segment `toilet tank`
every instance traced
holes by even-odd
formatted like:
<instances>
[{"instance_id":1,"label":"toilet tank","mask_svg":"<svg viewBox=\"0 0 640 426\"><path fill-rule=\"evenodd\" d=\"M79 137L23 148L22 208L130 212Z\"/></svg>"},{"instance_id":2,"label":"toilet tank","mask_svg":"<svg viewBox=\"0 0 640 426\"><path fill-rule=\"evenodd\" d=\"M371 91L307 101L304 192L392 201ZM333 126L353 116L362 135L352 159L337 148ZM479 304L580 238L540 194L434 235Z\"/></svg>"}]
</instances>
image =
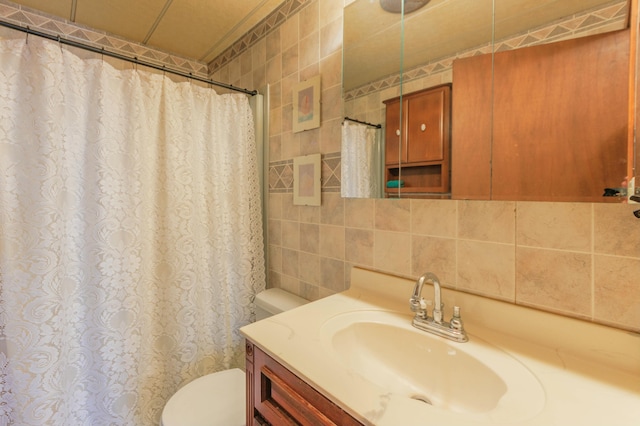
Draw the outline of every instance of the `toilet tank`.
<instances>
[{"instance_id":1,"label":"toilet tank","mask_svg":"<svg viewBox=\"0 0 640 426\"><path fill-rule=\"evenodd\" d=\"M256 320L260 320L271 316L294 308L308 303L310 301L278 288L273 288L262 291L256 295Z\"/></svg>"}]
</instances>

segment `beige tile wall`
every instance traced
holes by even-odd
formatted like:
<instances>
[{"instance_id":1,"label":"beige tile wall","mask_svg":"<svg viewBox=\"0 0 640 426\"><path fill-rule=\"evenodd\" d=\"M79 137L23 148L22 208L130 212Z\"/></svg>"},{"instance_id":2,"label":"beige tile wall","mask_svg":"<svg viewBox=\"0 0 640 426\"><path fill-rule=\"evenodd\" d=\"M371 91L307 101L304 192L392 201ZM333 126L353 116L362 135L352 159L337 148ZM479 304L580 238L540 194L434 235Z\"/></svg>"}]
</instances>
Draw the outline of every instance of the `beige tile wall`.
<instances>
[{"instance_id":1,"label":"beige tile wall","mask_svg":"<svg viewBox=\"0 0 640 426\"><path fill-rule=\"evenodd\" d=\"M270 286L281 287L310 299L317 299L348 288L350 266L357 265L414 278L426 271L436 272L445 286L640 332L640 221L634 218L629 205L479 201L342 199L339 193L323 192L322 207L295 206L290 192L272 192L269 197L268 221ZM340 151L340 126L345 107L341 94L341 53L343 0L318 0L310 2L255 45L213 75L244 87L259 87L268 82L271 92L269 153L271 162L290 160L295 156L316 153L328 154ZM300 133L292 133L292 89L295 84L319 73L322 79L322 120L320 128ZM354 110L373 111L364 119L378 121L382 120L379 99L395 96L397 89L354 100ZM450 77L446 72L432 79L446 81Z\"/></svg>"}]
</instances>

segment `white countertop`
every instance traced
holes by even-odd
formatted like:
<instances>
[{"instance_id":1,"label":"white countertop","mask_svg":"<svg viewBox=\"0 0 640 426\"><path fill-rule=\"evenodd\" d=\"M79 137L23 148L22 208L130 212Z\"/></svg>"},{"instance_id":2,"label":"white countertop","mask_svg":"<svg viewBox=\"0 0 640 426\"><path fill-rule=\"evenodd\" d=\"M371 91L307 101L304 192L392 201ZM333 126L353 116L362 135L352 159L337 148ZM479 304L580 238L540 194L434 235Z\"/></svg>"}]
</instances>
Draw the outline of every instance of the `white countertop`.
<instances>
[{"instance_id":1,"label":"white countertop","mask_svg":"<svg viewBox=\"0 0 640 426\"><path fill-rule=\"evenodd\" d=\"M521 363L537 378L543 391L542 403L523 418L506 418L502 415L457 413L394 394L352 371L328 350L322 335L323 326L330 320L344 313L356 311L388 311L401 322L405 316L410 327L411 315L408 303L414 285L413 281L354 267L349 290L243 327L241 332L259 347L364 424L381 426L440 425L521 425L640 426L640 335L617 329L526 308L460 292L443 289L446 320L454 303L461 307L463 320L471 342L486 340ZM422 295L431 299L432 289L426 284ZM477 392L483 392L481 383Z\"/></svg>"}]
</instances>

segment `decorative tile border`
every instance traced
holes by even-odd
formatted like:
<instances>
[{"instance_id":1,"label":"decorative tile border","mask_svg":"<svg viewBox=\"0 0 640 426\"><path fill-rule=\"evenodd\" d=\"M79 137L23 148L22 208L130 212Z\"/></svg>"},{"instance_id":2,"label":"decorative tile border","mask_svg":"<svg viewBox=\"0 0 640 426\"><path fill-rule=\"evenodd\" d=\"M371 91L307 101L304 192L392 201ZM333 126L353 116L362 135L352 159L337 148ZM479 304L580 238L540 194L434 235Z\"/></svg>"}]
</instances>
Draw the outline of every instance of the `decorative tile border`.
<instances>
[{"instance_id":1,"label":"decorative tile border","mask_svg":"<svg viewBox=\"0 0 640 426\"><path fill-rule=\"evenodd\" d=\"M563 21L517 35L497 43L495 48L497 52L561 40L571 36L614 24L620 24L625 22L627 4L626 0L622 0L602 8L575 15ZM491 43L470 50L459 53L452 57L436 60L427 64L405 71L402 78L403 83L437 74L451 69L454 59L483 54L492 52ZM344 100L349 101L391 87L400 85L400 75L393 75L351 90L345 93Z\"/></svg>"},{"instance_id":2,"label":"decorative tile border","mask_svg":"<svg viewBox=\"0 0 640 426\"><path fill-rule=\"evenodd\" d=\"M113 35L83 26L4 0L0 0L0 20L24 27L28 27L51 35L58 36L130 57L135 57L146 62L191 74L204 78L208 78L207 64L175 55L118 37Z\"/></svg>"},{"instance_id":3,"label":"decorative tile border","mask_svg":"<svg viewBox=\"0 0 640 426\"><path fill-rule=\"evenodd\" d=\"M231 46L215 58L209 64L209 74L212 75L222 67L230 62L235 58L282 24L286 20L300 11L305 6L316 0L289 0L282 3L279 7L260 22Z\"/></svg>"},{"instance_id":4,"label":"decorative tile border","mask_svg":"<svg viewBox=\"0 0 640 426\"><path fill-rule=\"evenodd\" d=\"M322 192L341 192L341 153L339 152L322 155Z\"/></svg>"},{"instance_id":5,"label":"decorative tile border","mask_svg":"<svg viewBox=\"0 0 640 426\"><path fill-rule=\"evenodd\" d=\"M293 160L288 160L269 163L269 192L280 193L293 192Z\"/></svg>"},{"instance_id":6,"label":"decorative tile border","mask_svg":"<svg viewBox=\"0 0 640 426\"><path fill-rule=\"evenodd\" d=\"M623 24L626 20L628 6L625 1L619 1L614 4L595 10L576 15L559 23L534 30L528 31L527 33L512 37L499 43L496 49L497 52L557 41L606 26L618 23Z\"/></svg>"},{"instance_id":7,"label":"decorative tile border","mask_svg":"<svg viewBox=\"0 0 640 426\"><path fill-rule=\"evenodd\" d=\"M269 193L293 193L293 159L280 161L271 162L269 166ZM321 179L322 179L321 192L340 192L341 188L341 175L340 168L341 152L322 154Z\"/></svg>"}]
</instances>

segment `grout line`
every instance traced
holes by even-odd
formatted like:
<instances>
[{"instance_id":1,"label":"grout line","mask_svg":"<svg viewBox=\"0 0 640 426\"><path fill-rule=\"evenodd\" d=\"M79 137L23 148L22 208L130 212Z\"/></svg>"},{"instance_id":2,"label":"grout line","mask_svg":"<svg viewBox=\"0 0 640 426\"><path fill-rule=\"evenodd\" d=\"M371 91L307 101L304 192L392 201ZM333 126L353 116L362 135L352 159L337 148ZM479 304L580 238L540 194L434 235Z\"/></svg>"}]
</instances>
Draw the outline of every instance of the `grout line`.
<instances>
[{"instance_id":1,"label":"grout line","mask_svg":"<svg viewBox=\"0 0 640 426\"><path fill-rule=\"evenodd\" d=\"M591 250L591 293L590 297L591 301L591 321L595 320L595 206L592 202L590 211L591 213L591 230L590 228L591 236L590 240Z\"/></svg>"},{"instance_id":2,"label":"grout line","mask_svg":"<svg viewBox=\"0 0 640 426\"><path fill-rule=\"evenodd\" d=\"M524 248L540 250L549 251L568 253L572 253L583 254L591 255L594 253L590 250L586 251L578 250L567 249L563 249L548 247L539 246L521 245L517 245L517 247Z\"/></svg>"},{"instance_id":3,"label":"grout line","mask_svg":"<svg viewBox=\"0 0 640 426\"><path fill-rule=\"evenodd\" d=\"M459 274L459 254L460 246L459 223L460 217L459 206L461 201L457 200L454 200L455 204L455 222L454 231L455 239L454 270L455 275L453 284L455 289L459 289L460 287L458 280Z\"/></svg>"},{"instance_id":4,"label":"grout line","mask_svg":"<svg viewBox=\"0 0 640 426\"><path fill-rule=\"evenodd\" d=\"M514 287L513 290L513 303L517 305L517 275L518 277L517 269L518 261L517 263L518 249L518 213L518 203L517 200L514 204L514 208L513 213L514 217L513 234L514 232L513 241L513 262L514 260L513 279Z\"/></svg>"}]
</instances>

